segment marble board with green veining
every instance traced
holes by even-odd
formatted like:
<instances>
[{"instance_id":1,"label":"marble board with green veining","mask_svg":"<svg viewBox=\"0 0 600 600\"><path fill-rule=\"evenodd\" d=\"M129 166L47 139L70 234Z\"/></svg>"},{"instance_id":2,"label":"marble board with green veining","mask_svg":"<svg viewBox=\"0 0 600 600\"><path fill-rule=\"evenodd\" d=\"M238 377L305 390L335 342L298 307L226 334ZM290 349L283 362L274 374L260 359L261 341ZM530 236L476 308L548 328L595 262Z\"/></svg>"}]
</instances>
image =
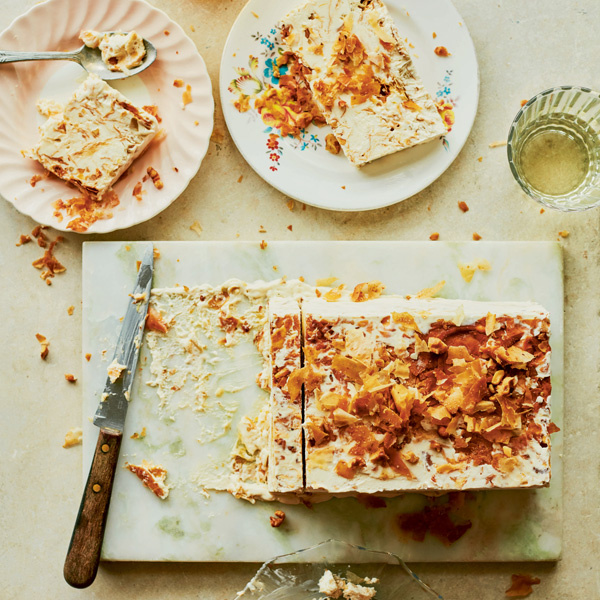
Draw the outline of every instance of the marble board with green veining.
<instances>
[{"instance_id":1,"label":"marble board with green veining","mask_svg":"<svg viewBox=\"0 0 600 600\"><path fill-rule=\"evenodd\" d=\"M398 529L398 514L418 511L432 501L415 493L385 501L386 507L374 508L351 498L336 499L312 506L289 506L260 502L253 505L221 491L203 495L195 477L205 465L227 460L240 417L260 401L257 385L249 385L237 393L229 434L207 443L199 438L197 415L189 411L174 419L159 418L155 388L148 387L149 351L144 343L129 410L119 464L147 459L166 466L174 486L167 500L159 500L125 469L118 468L103 548L104 560L176 561L235 561L258 562L332 538L396 553L406 561L551 561L560 559L562 539L562 432L552 436L552 481L550 487L538 490L492 491L465 494L453 518L461 522L471 521L471 528L457 541L448 547L428 533L424 541L415 541ZM155 263L154 287L191 286L206 283L217 285L232 277L247 281L302 277L312 285L316 279L334 276L349 287L377 278L386 285L386 293L409 295L445 279L441 297L491 301L537 301L550 311L552 358L552 421L563 427L563 283L561 246L543 242L480 242L467 243L387 242L270 242L265 250L251 242L156 242L161 257ZM83 354L92 353L91 361L84 360L84 480L87 475L98 431L90 422L102 392L119 327L136 275L136 260L140 259L145 243L88 242L83 245ZM492 267L490 271L477 271L469 284L463 280L457 265L487 258ZM279 509L286 511L286 521L281 528L270 527L269 516ZM246 365L234 375L242 380L251 377L259 362ZM148 435L140 440L129 438L145 426Z\"/></svg>"}]
</instances>

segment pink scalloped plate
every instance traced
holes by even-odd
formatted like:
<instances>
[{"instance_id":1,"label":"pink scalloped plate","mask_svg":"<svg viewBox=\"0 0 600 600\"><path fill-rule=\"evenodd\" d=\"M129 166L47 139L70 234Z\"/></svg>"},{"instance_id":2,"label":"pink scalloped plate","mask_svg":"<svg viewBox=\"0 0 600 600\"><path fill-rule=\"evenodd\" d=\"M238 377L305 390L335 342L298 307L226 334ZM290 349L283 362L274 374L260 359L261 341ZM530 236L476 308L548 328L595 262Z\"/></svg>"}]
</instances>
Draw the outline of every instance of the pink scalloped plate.
<instances>
[{"instance_id":1,"label":"pink scalloped plate","mask_svg":"<svg viewBox=\"0 0 600 600\"><path fill-rule=\"evenodd\" d=\"M198 170L207 151L213 124L214 105L210 79L204 62L193 43L180 27L163 12L140 0L77 0L50 0L35 6L12 23L0 36L0 48L7 50L32 51L50 50L65 51L81 47L78 37L82 29L135 31L152 42L157 50L157 60L144 73L113 84L134 103L157 106L165 136L152 144L113 188L120 200L119 205L112 209L112 217L94 222L85 233L104 233L133 226L150 219L170 205L183 191ZM87 75L77 64L62 61L36 61L0 65L3 92L0 101L0 193L20 211L38 222L66 232L70 217L58 218L52 205L58 199L65 201L78 195L77 190L53 176L45 177L32 186L32 175L45 175L42 167L34 161L23 157L20 150L32 148L38 139L38 127L43 121L36 111L36 101L43 97L65 102ZM142 180L150 166L158 172L165 187L157 190L149 177L143 183L140 201L133 194L134 186ZM176 78L191 86L192 102L183 108L182 89L172 84Z\"/></svg>"}]
</instances>

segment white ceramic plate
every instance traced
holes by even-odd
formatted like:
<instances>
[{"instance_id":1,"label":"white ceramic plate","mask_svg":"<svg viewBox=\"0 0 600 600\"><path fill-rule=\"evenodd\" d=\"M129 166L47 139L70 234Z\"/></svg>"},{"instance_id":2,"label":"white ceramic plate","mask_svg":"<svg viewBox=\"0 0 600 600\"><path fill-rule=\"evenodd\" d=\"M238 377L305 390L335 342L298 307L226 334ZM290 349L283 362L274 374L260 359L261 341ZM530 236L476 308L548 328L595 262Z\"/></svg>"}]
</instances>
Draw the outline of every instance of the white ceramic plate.
<instances>
[{"instance_id":1,"label":"white ceramic plate","mask_svg":"<svg viewBox=\"0 0 600 600\"><path fill-rule=\"evenodd\" d=\"M182 192L196 173L207 151L213 124L214 105L210 80L205 65L194 44L166 14L141 0L49 0L35 6L16 20L0 36L0 48L7 50L74 50L82 45L78 38L81 29L136 31L156 45L158 56L156 62L140 75L113 84L136 104L156 104L167 136L158 143L154 142L113 188L120 200L111 219L97 220L86 233L103 233L132 226L151 218L171 204ZM78 195L76 190L53 176L39 181L34 188L29 183L32 175L45 173L38 163L21 155L21 150L33 147L38 139L37 127L44 121L37 113L35 102L42 97L65 102L87 74L75 63L38 61L0 65L3 92L0 97L0 193L20 211L41 223L66 231L69 218L57 219L51 204L58 199L67 200ZM138 201L132 194L135 184L142 179L149 165L157 170L164 184L163 189L157 190L150 179L143 183L142 201ZM176 77L191 85L193 101L182 110L182 89L172 86Z\"/></svg>"},{"instance_id":2,"label":"white ceramic plate","mask_svg":"<svg viewBox=\"0 0 600 600\"><path fill-rule=\"evenodd\" d=\"M231 83L237 79L245 91L255 91L277 82L272 73L272 65L282 46L276 25L289 10L301 4L303 0L250 0L238 17L231 30L223 52L220 79L221 102L228 128L240 152L256 172L270 184L285 194L308 204L326 209L355 211L379 208L401 201L421 191L441 175L458 155L468 136L476 114L479 91L479 77L474 47L466 26L450 0L386 0L386 4L401 34L412 45L411 52L417 69L427 89L439 100L448 101L454 113L455 124L445 138L385 157L357 170L342 154L333 155L325 150L325 136L331 132L331 128L311 125L298 140L290 137L275 139L269 134L279 132L265 125L254 109L241 113L232 105L239 93ZM452 56L445 58L434 55L434 48L441 45L448 49Z\"/></svg>"}]
</instances>

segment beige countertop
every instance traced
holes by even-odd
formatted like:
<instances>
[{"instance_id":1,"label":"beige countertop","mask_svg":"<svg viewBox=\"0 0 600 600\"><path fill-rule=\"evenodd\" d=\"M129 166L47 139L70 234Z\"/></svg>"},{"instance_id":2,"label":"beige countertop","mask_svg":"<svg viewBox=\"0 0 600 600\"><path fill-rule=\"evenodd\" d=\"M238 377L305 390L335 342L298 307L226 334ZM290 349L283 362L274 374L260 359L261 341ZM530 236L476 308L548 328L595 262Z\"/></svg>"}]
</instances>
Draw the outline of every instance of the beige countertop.
<instances>
[{"instance_id":1,"label":"beige countertop","mask_svg":"<svg viewBox=\"0 0 600 600\"><path fill-rule=\"evenodd\" d=\"M7 599L121 598L226 600L233 597L258 568L252 564L102 564L94 586L85 591L72 590L62 580L62 566L79 502L82 485L81 447L62 449L65 431L81 424L81 385L66 383L64 373L81 374L81 245L84 240L199 240L189 226L196 220L202 224L202 240L258 240L425 240L436 230L444 240L469 240L476 231L486 240L558 240L558 230L567 230L570 236L563 240L565 267L565 486L563 559L556 564L418 564L413 568L449 599L482 600L503 598L512 573L529 572L542 578L532 597L550 600L600 598L600 520L598 494L600 475L599 346L599 222L597 210L574 215L545 211L522 193L510 175L504 147L489 149L489 142L503 140L521 101L550 86L571 83L600 89L598 25L600 21L600 4L595 0L498 0L493 2L454 0L473 37L480 65L481 95L475 126L461 154L445 174L420 194L389 208L363 213L332 213L299 205L290 213L285 197L262 181L243 160L228 135L219 105L218 80L220 57L227 33L245 0L162 0L153 2L184 27L207 62L217 105L213 141L199 172L182 196L169 208L147 223L108 235L85 237L70 233L56 254L68 270L46 286L30 263L42 254L36 245L14 246L20 234L29 233L35 224L6 202L0 202L0 291L5 318L0 355L3 376L0 497L0 597ZM36 2L0 0L0 30ZM47 362L40 361L37 331L49 337L51 349ZM458 200L465 200L471 209L464 215L457 207ZM70 305L76 306L72 317L66 313ZM258 233L261 224L268 233Z\"/></svg>"}]
</instances>

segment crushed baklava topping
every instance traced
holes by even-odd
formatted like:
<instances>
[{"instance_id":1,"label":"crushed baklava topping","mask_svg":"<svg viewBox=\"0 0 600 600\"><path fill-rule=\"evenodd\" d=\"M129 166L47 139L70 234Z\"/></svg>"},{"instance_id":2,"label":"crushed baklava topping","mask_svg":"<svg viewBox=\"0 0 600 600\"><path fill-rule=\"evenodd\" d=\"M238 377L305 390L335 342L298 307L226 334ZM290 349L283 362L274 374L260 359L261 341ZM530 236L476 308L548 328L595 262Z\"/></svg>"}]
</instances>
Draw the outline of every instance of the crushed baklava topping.
<instances>
[{"instance_id":1,"label":"crushed baklava topping","mask_svg":"<svg viewBox=\"0 0 600 600\"><path fill-rule=\"evenodd\" d=\"M69 448L78 445L82 443L82 428L71 428L65 436L65 440L62 448Z\"/></svg>"},{"instance_id":2,"label":"crushed baklava topping","mask_svg":"<svg viewBox=\"0 0 600 600\"><path fill-rule=\"evenodd\" d=\"M63 212L71 219L67 225L67 229L81 233L86 232L92 224L99 220L111 219L113 216L113 209L119 205L120 201L118 196L114 191L110 190L104 194L101 200L95 200L86 195L77 196L67 200L60 199L51 204L55 210L54 215L60 223L63 219Z\"/></svg>"},{"instance_id":3,"label":"crushed baklava topping","mask_svg":"<svg viewBox=\"0 0 600 600\"><path fill-rule=\"evenodd\" d=\"M42 361L46 359L48 355L50 342L48 341L46 337L41 334L37 333L35 336L41 347L40 354Z\"/></svg>"},{"instance_id":4,"label":"crushed baklava topping","mask_svg":"<svg viewBox=\"0 0 600 600\"><path fill-rule=\"evenodd\" d=\"M532 576L528 574L513 574L511 577L511 585L505 592L506 597L514 597L521 598L529 596L533 591L532 586L540 584L541 582L540 578Z\"/></svg>"},{"instance_id":5,"label":"crushed baklava topping","mask_svg":"<svg viewBox=\"0 0 600 600\"><path fill-rule=\"evenodd\" d=\"M269 516L271 526L275 528L276 528L280 527L283 523L285 519L286 516L284 511L278 510L279 511L275 511L274 516Z\"/></svg>"},{"instance_id":6,"label":"crushed baklava topping","mask_svg":"<svg viewBox=\"0 0 600 600\"><path fill-rule=\"evenodd\" d=\"M143 485L152 491L159 499L167 499L169 492L169 486L165 483L167 475L167 471L163 466L156 465L144 460L141 465L135 465L128 463L124 464L126 468L133 473L142 481Z\"/></svg>"}]
</instances>

